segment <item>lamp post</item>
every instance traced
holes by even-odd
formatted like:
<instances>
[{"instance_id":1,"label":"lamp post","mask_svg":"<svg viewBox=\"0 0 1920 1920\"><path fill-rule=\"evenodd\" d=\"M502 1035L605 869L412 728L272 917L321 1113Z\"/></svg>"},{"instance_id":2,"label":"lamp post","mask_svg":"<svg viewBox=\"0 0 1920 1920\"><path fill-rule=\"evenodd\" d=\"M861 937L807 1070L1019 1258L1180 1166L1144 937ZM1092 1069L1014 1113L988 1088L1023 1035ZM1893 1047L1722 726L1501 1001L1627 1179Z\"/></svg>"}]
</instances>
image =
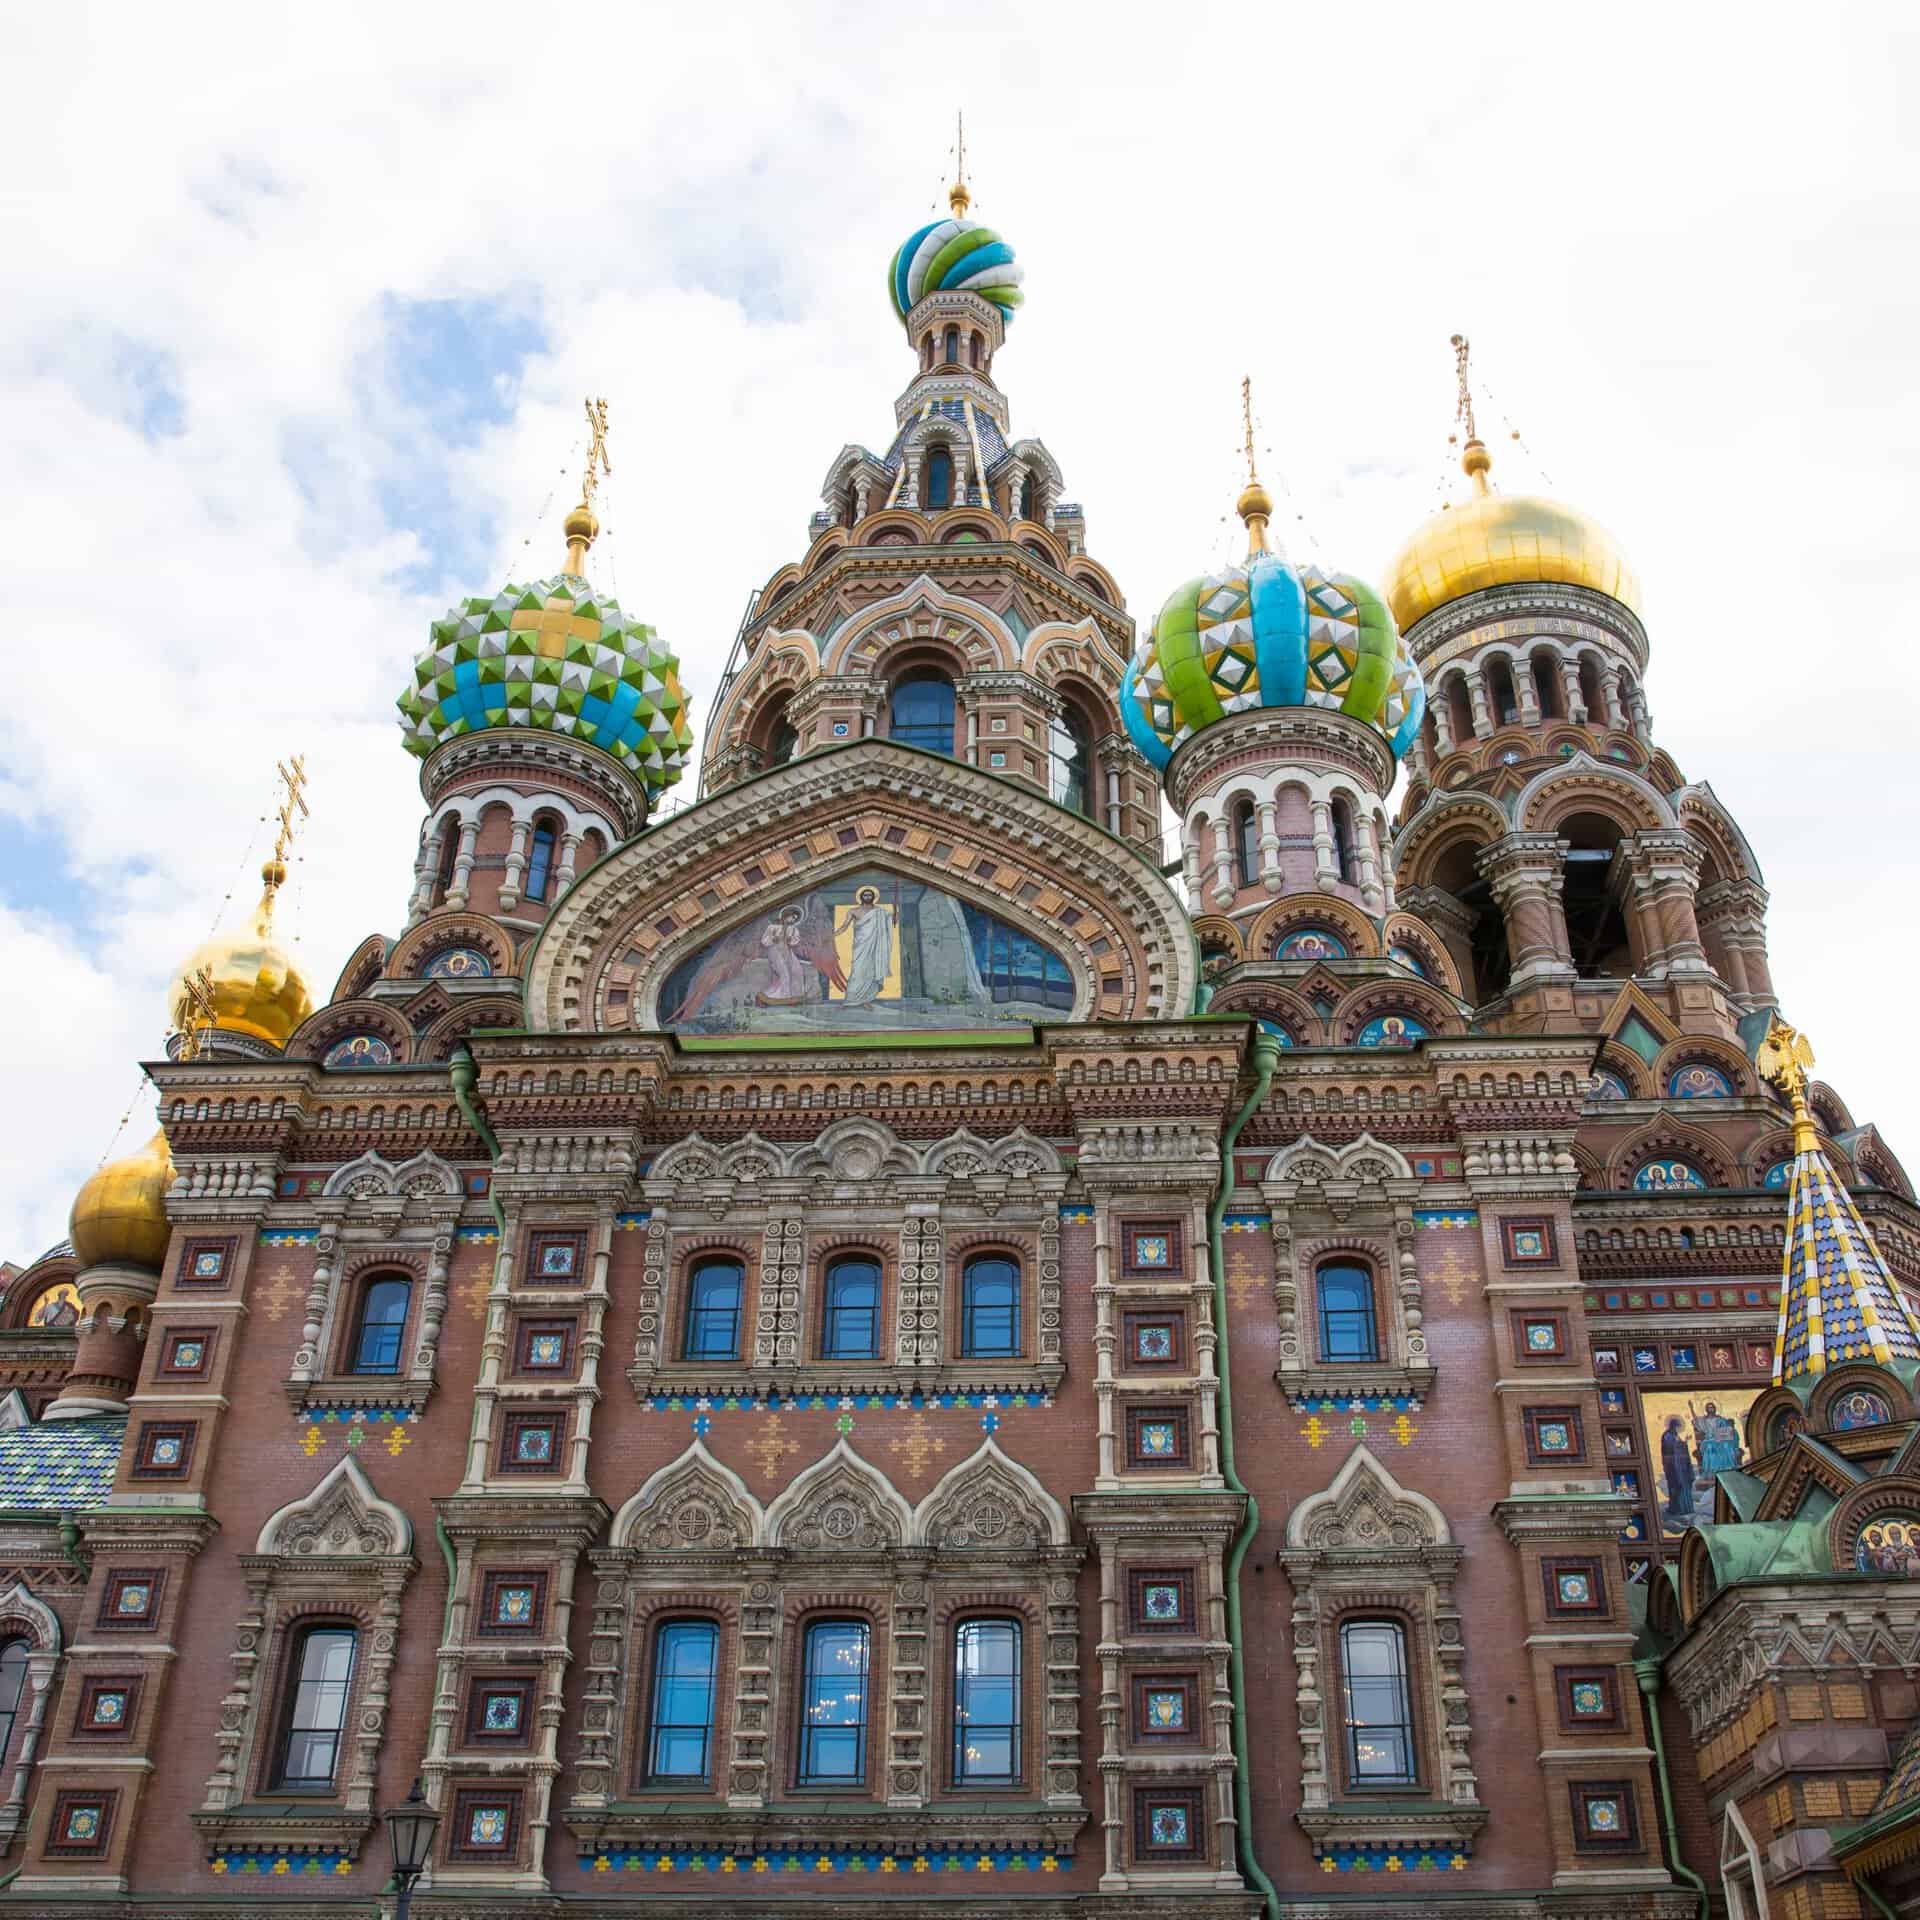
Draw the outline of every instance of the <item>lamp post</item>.
<instances>
[{"instance_id":1,"label":"lamp post","mask_svg":"<svg viewBox=\"0 0 1920 1920\"><path fill-rule=\"evenodd\" d=\"M388 1809L383 1816L388 1831L393 1863L392 1871L398 1894L395 1920L406 1920L410 1907L413 1888L427 1865L440 1816L425 1800L420 1780L417 1776L404 1803Z\"/></svg>"}]
</instances>

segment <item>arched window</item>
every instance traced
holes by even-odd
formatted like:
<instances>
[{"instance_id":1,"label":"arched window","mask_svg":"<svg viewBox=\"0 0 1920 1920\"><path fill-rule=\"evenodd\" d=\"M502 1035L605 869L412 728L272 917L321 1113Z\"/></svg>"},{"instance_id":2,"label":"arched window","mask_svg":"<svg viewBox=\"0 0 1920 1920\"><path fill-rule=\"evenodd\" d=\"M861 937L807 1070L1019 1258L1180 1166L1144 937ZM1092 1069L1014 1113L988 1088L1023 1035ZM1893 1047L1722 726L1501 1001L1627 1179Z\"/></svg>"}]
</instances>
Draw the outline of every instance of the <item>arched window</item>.
<instances>
[{"instance_id":1,"label":"arched window","mask_svg":"<svg viewBox=\"0 0 1920 1920\"><path fill-rule=\"evenodd\" d=\"M387 1276L371 1281L362 1292L351 1348L352 1357L349 1371L358 1374L394 1374L399 1372L403 1338L410 1305L411 1281L403 1277Z\"/></svg>"},{"instance_id":2,"label":"arched window","mask_svg":"<svg viewBox=\"0 0 1920 1920\"><path fill-rule=\"evenodd\" d=\"M772 718L766 733L766 765L770 768L787 764L794 756L798 743L798 734L789 717L789 703L783 699Z\"/></svg>"},{"instance_id":3,"label":"arched window","mask_svg":"<svg viewBox=\"0 0 1920 1920\"><path fill-rule=\"evenodd\" d=\"M1476 735L1470 694L1463 674L1456 674L1447 682L1446 695L1448 700L1453 739L1456 750L1464 747L1472 742Z\"/></svg>"},{"instance_id":4,"label":"arched window","mask_svg":"<svg viewBox=\"0 0 1920 1920\"><path fill-rule=\"evenodd\" d=\"M937 670L925 669L905 675L894 687L890 705L889 735L895 740L950 756L954 750L955 695L951 683Z\"/></svg>"},{"instance_id":5,"label":"arched window","mask_svg":"<svg viewBox=\"0 0 1920 1920\"><path fill-rule=\"evenodd\" d=\"M1418 1774L1409 1692L1406 1632L1397 1621L1353 1620L1341 1624L1340 1645L1350 1786L1412 1785Z\"/></svg>"},{"instance_id":6,"label":"arched window","mask_svg":"<svg viewBox=\"0 0 1920 1920\"><path fill-rule=\"evenodd\" d=\"M443 823L441 831L441 843L436 886L436 898L443 902L453 883L460 835L458 817L449 815Z\"/></svg>"},{"instance_id":7,"label":"arched window","mask_svg":"<svg viewBox=\"0 0 1920 1920\"><path fill-rule=\"evenodd\" d=\"M799 1785L865 1785L870 1628L863 1622L842 1619L812 1622L805 1632L801 1697L802 1707L798 1777Z\"/></svg>"},{"instance_id":8,"label":"arched window","mask_svg":"<svg viewBox=\"0 0 1920 1920\"><path fill-rule=\"evenodd\" d=\"M943 338L943 357L946 364L958 364L960 358L959 345L959 329L954 325L949 325L945 330Z\"/></svg>"},{"instance_id":9,"label":"arched window","mask_svg":"<svg viewBox=\"0 0 1920 1920\"><path fill-rule=\"evenodd\" d=\"M1517 724L1520 717L1514 679L1509 665L1503 658L1495 657L1488 662L1485 676L1496 725Z\"/></svg>"},{"instance_id":10,"label":"arched window","mask_svg":"<svg viewBox=\"0 0 1920 1920\"><path fill-rule=\"evenodd\" d=\"M10 1756L12 1738L28 1673L28 1642L15 1638L0 1646L0 1760Z\"/></svg>"},{"instance_id":11,"label":"arched window","mask_svg":"<svg viewBox=\"0 0 1920 1920\"><path fill-rule=\"evenodd\" d=\"M877 1263L864 1257L841 1259L827 1269L822 1348L824 1357L838 1359L874 1359L879 1353L881 1273Z\"/></svg>"},{"instance_id":12,"label":"arched window","mask_svg":"<svg viewBox=\"0 0 1920 1920\"><path fill-rule=\"evenodd\" d=\"M952 460L947 448L937 446L929 450L927 457L924 504L929 510L948 507L952 504Z\"/></svg>"},{"instance_id":13,"label":"arched window","mask_svg":"<svg viewBox=\"0 0 1920 1920\"><path fill-rule=\"evenodd\" d=\"M1021 1697L1022 1639L1020 1622L1008 1618L964 1621L956 1631L953 1705L954 1785L1016 1785L1022 1778L1022 1730Z\"/></svg>"},{"instance_id":14,"label":"arched window","mask_svg":"<svg viewBox=\"0 0 1920 1920\"><path fill-rule=\"evenodd\" d=\"M982 335L975 330L969 337L969 358L971 367L977 370L982 366L984 354L984 343Z\"/></svg>"},{"instance_id":15,"label":"arched window","mask_svg":"<svg viewBox=\"0 0 1920 1920\"><path fill-rule=\"evenodd\" d=\"M697 1267L690 1276L683 1357L690 1360L738 1359L744 1272L738 1261L710 1260Z\"/></svg>"},{"instance_id":16,"label":"arched window","mask_svg":"<svg viewBox=\"0 0 1920 1920\"><path fill-rule=\"evenodd\" d=\"M1034 476L1029 472L1023 476L1020 486L1017 511L1019 518L1030 521L1036 519L1036 490Z\"/></svg>"},{"instance_id":17,"label":"arched window","mask_svg":"<svg viewBox=\"0 0 1920 1920\"><path fill-rule=\"evenodd\" d=\"M1360 1265L1333 1261L1319 1268L1316 1278L1322 1358L1329 1362L1371 1362L1379 1359L1378 1336L1371 1275Z\"/></svg>"},{"instance_id":18,"label":"arched window","mask_svg":"<svg viewBox=\"0 0 1920 1920\"><path fill-rule=\"evenodd\" d=\"M1535 653L1529 663L1536 699L1542 719L1558 719L1564 717L1560 677L1553 656L1543 653Z\"/></svg>"},{"instance_id":19,"label":"arched window","mask_svg":"<svg viewBox=\"0 0 1920 1920\"><path fill-rule=\"evenodd\" d=\"M283 1708L284 1724L274 1777L274 1786L286 1789L329 1789L333 1785L348 1709L357 1638L354 1628L336 1624L316 1624L302 1628L292 1642L287 1668L287 1691Z\"/></svg>"},{"instance_id":20,"label":"arched window","mask_svg":"<svg viewBox=\"0 0 1920 1920\"><path fill-rule=\"evenodd\" d=\"M524 895L527 900L537 902L545 900L551 874L555 844L555 835L550 824L543 820L535 825L531 838Z\"/></svg>"},{"instance_id":21,"label":"arched window","mask_svg":"<svg viewBox=\"0 0 1920 1920\"><path fill-rule=\"evenodd\" d=\"M858 514L858 503L856 490L849 486L845 499L841 524L850 529L856 525Z\"/></svg>"},{"instance_id":22,"label":"arched window","mask_svg":"<svg viewBox=\"0 0 1920 1920\"><path fill-rule=\"evenodd\" d=\"M646 1766L647 1783L704 1782L710 1779L719 1637L717 1626L707 1621L670 1621L658 1627L655 1643Z\"/></svg>"},{"instance_id":23,"label":"arched window","mask_svg":"<svg viewBox=\"0 0 1920 1920\"><path fill-rule=\"evenodd\" d=\"M1259 865L1259 837L1256 811L1252 801L1242 798L1235 803L1232 818L1232 843L1237 882L1242 889L1252 888L1258 883Z\"/></svg>"},{"instance_id":24,"label":"arched window","mask_svg":"<svg viewBox=\"0 0 1920 1920\"><path fill-rule=\"evenodd\" d=\"M966 1358L1001 1358L1018 1356L1021 1350L1021 1278L1018 1264L1001 1256L983 1256L967 1263L962 1276L962 1356Z\"/></svg>"},{"instance_id":25,"label":"arched window","mask_svg":"<svg viewBox=\"0 0 1920 1920\"><path fill-rule=\"evenodd\" d=\"M1330 811L1336 863L1339 879L1349 884L1358 884L1354 817L1351 804L1343 795L1336 795L1332 801Z\"/></svg>"},{"instance_id":26,"label":"arched window","mask_svg":"<svg viewBox=\"0 0 1920 1920\"><path fill-rule=\"evenodd\" d=\"M1606 711L1598 669L1592 655L1582 655L1578 668L1578 681L1588 723L1595 726L1607 725L1615 718Z\"/></svg>"},{"instance_id":27,"label":"arched window","mask_svg":"<svg viewBox=\"0 0 1920 1920\"><path fill-rule=\"evenodd\" d=\"M1053 799L1087 818L1095 817L1092 802L1092 760L1088 726L1078 711L1069 705L1051 727Z\"/></svg>"}]
</instances>

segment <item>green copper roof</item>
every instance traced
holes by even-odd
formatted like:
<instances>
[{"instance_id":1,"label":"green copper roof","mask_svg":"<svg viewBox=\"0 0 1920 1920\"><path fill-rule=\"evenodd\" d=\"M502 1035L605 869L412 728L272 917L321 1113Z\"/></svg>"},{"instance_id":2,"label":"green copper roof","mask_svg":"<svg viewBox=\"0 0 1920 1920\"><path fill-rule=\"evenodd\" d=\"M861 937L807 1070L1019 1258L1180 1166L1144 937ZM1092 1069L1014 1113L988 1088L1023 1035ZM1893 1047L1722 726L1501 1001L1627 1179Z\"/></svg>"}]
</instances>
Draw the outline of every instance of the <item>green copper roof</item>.
<instances>
[{"instance_id":1,"label":"green copper roof","mask_svg":"<svg viewBox=\"0 0 1920 1920\"><path fill-rule=\"evenodd\" d=\"M109 1418L43 1421L0 1432L0 1510L68 1512L101 1507L111 1491L127 1426L125 1416Z\"/></svg>"}]
</instances>

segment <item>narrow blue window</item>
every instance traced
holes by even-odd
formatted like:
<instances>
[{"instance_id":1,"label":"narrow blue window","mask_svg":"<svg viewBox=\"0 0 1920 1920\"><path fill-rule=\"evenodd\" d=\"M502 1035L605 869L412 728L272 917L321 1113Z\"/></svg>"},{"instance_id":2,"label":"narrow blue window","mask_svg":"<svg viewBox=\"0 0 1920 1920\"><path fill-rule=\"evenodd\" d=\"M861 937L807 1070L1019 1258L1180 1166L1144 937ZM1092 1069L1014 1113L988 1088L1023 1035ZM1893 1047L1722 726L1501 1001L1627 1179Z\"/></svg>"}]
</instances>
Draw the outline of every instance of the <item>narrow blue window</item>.
<instances>
[{"instance_id":1,"label":"narrow blue window","mask_svg":"<svg viewBox=\"0 0 1920 1920\"><path fill-rule=\"evenodd\" d=\"M1021 1777L1021 1634L1018 1622L1007 1620L964 1621L956 1633L954 1699L954 1780L957 1785L1016 1785Z\"/></svg>"},{"instance_id":2,"label":"narrow blue window","mask_svg":"<svg viewBox=\"0 0 1920 1920\"><path fill-rule=\"evenodd\" d=\"M1346 1264L1330 1264L1318 1270L1317 1289L1323 1359L1332 1362L1370 1362L1379 1359L1377 1327L1371 1276L1363 1267Z\"/></svg>"},{"instance_id":3,"label":"narrow blue window","mask_svg":"<svg viewBox=\"0 0 1920 1920\"><path fill-rule=\"evenodd\" d=\"M928 508L944 508L952 504L952 456L943 448L935 448L927 454L925 503Z\"/></svg>"},{"instance_id":4,"label":"narrow blue window","mask_svg":"<svg viewBox=\"0 0 1920 1920\"><path fill-rule=\"evenodd\" d=\"M688 1359L736 1359L739 1354L739 1338L744 1275L740 1264L729 1261L711 1261L695 1269L689 1285L684 1356Z\"/></svg>"},{"instance_id":5,"label":"narrow blue window","mask_svg":"<svg viewBox=\"0 0 1920 1920\"><path fill-rule=\"evenodd\" d=\"M718 1659L718 1628L702 1621L676 1621L662 1625L656 1636L647 1768L649 1782L706 1782L710 1777L715 1694Z\"/></svg>"},{"instance_id":6,"label":"narrow blue window","mask_svg":"<svg viewBox=\"0 0 1920 1920\"><path fill-rule=\"evenodd\" d=\"M798 1774L800 1785L863 1785L865 1781L868 1704L869 1627L857 1621L822 1621L809 1626L805 1635L800 1750Z\"/></svg>"},{"instance_id":7,"label":"narrow blue window","mask_svg":"<svg viewBox=\"0 0 1920 1920\"><path fill-rule=\"evenodd\" d=\"M556 837L551 828L541 824L533 831L525 889L525 898L530 901L544 901L550 878Z\"/></svg>"},{"instance_id":8,"label":"narrow blue window","mask_svg":"<svg viewBox=\"0 0 1920 1920\"><path fill-rule=\"evenodd\" d=\"M881 1280L879 1265L866 1259L845 1259L834 1264L827 1273L823 1345L825 1357L843 1359L870 1359L878 1357Z\"/></svg>"},{"instance_id":9,"label":"narrow blue window","mask_svg":"<svg viewBox=\"0 0 1920 1920\"><path fill-rule=\"evenodd\" d=\"M962 1281L962 1355L968 1358L1016 1357L1020 1352L1020 1272L1015 1262L995 1256L971 1260L964 1270Z\"/></svg>"},{"instance_id":10,"label":"narrow blue window","mask_svg":"<svg viewBox=\"0 0 1920 1920\"><path fill-rule=\"evenodd\" d=\"M411 1282L401 1278L383 1278L369 1284L362 1296L350 1371L363 1374L391 1374L399 1371L402 1342L410 1302Z\"/></svg>"}]
</instances>

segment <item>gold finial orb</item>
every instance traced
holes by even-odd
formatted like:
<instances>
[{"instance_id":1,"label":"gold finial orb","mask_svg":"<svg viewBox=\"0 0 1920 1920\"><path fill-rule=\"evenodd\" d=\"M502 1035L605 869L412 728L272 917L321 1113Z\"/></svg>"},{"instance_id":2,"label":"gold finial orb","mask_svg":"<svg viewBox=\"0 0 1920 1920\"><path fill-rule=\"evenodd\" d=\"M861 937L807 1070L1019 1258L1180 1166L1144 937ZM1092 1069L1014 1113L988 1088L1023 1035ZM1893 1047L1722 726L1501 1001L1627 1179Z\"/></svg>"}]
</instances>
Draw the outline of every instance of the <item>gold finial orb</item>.
<instances>
[{"instance_id":1,"label":"gold finial orb","mask_svg":"<svg viewBox=\"0 0 1920 1920\"><path fill-rule=\"evenodd\" d=\"M170 1232L164 1201L175 1172L164 1132L157 1131L144 1147L99 1169L85 1182L74 1200L69 1219L69 1238L84 1268L113 1262L157 1271L164 1259Z\"/></svg>"},{"instance_id":2,"label":"gold finial orb","mask_svg":"<svg viewBox=\"0 0 1920 1920\"><path fill-rule=\"evenodd\" d=\"M971 194L963 181L956 181L949 191L949 204L954 217L960 218L965 216L971 204Z\"/></svg>"},{"instance_id":3,"label":"gold finial orb","mask_svg":"<svg viewBox=\"0 0 1920 1920\"><path fill-rule=\"evenodd\" d=\"M1486 491L1485 477L1492 465L1490 454L1484 443L1476 437L1468 441L1462 453L1461 463L1462 469L1475 483L1477 490Z\"/></svg>"},{"instance_id":4,"label":"gold finial orb","mask_svg":"<svg viewBox=\"0 0 1920 1920\"><path fill-rule=\"evenodd\" d=\"M1236 512L1245 521L1255 516L1270 518L1273 511L1272 498L1262 483L1255 479L1244 488L1237 501Z\"/></svg>"},{"instance_id":5,"label":"gold finial orb","mask_svg":"<svg viewBox=\"0 0 1920 1920\"><path fill-rule=\"evenodd\" d=\"M170 1021L188 995L187 986L203 968L211 983L211 1029L247 1035L280 1048L314 1008L310 987L288 948L277 938L273 924L274 898L288 876L284 861L272 857L262 868L263 895L246 929L218 932L190 955L168 990L167 1011Z\"/></svg>"}]
</instances>

